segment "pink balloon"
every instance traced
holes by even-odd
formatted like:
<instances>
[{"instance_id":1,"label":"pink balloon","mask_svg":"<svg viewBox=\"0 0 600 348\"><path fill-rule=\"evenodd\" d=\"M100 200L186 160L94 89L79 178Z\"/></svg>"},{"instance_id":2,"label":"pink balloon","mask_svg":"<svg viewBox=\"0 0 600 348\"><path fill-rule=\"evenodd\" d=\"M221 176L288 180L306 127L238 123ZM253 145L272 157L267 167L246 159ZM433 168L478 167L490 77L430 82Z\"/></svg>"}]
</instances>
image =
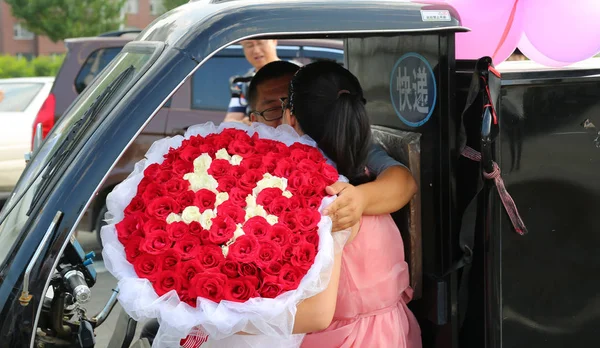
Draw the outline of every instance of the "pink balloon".
<instances>
[{"instance_id":1,"label":"pink balloon","mask_svg":"<svg viewBox=\"0 0 600 348\"><path fill-rule=\"evenodd\" d=\"M523 29L530 43L542 54L553 61L573 63L592 57L600 51L600 1L593 0L525 0L523 4L523 13L526 20L523 24Z\"/></svg>"},{"instance_id":2,"label":"pink balloon","mask_svg":"<svg viewBox=\"0 0 600 348\"><path fill-rule=\"evenodd\" d=\"M561 67L573 64L568 62L559 62L551 59L539 51L536 47L532 45L526 34L523 34L518 46L520 50L525 56L531 60L543 65L547 66L556 67Z\"/></svg>"},{"instance_id":3,"label":"pink balloon","mask_svg":"<svg viewBox=\"0 0 600 348\"><path fill-rule=\"evenodd\" d=\"M515 9L516 0L449 0L449 4L455 7L461 17L462 25L471 29L469 33L456 33L456 59L475 59L484 56L491 56L495 64L502 62L514 51L521 37L523 25L523 17L518 4Z\"/></svg>"}]
</instances>

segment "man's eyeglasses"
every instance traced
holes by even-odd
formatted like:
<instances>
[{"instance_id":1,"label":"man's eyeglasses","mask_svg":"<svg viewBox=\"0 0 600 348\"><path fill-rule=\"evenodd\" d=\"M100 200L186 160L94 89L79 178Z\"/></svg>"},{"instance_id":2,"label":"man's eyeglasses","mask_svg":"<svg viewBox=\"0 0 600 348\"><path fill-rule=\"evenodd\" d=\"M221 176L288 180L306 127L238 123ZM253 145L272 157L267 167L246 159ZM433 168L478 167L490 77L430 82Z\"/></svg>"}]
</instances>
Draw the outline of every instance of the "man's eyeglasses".
<instances>
[{"instance_id":1,"label":"man's eyeglasses","mask_svg":"<svg viewBox=\"0 0 600 348\"><path fill-rule=\"evenodd\" d=\"M267 121L275 121L280 119L283 117L282 108L280 107L273 107L262 111L251 111L250 114L261 116L263 118Z\"/></svg>"}]
</instances>

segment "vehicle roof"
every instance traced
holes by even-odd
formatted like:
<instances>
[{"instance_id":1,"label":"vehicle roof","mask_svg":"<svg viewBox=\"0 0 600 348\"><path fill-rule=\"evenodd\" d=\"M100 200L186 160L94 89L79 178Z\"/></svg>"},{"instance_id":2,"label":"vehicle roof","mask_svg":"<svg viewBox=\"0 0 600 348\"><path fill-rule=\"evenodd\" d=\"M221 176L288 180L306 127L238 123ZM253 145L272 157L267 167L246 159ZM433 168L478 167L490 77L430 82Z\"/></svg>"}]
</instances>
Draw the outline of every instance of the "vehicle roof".
<instances>
[{"instance_id":1,"label":"vehicle roof","mask_svg":"<svg viewBox=\"0 0 600 348\"><path fill-rule=\"evenodd\" d=\"M501 72L509 73L516 72L536 71L538 72L542 71L571 70L579 70L583 69L587 70L592 69L600 69L600 57L596 58L592 58L563 67L556 67L546 66L536 62L530 60L516 61L506 61L498 64L497 69Z\"/></svg>"},{"instance_id":2,"label":"vehicle roof","mask_svg":"<svg viewBox=\"0 0 600 348\"><path fill-rule=\"evenodd\" d=\"M56 79L53 77L22 77L18 78L10 78L0 79L0 83L22 83L26 82L33 83L51 83Z\"/></svg>"},{"instance_id":3,"label":"vehicle roof","mask_svg":"<svg viewBox=\"0 0 600 348\"><path fill-rule=\"evenodd\" d=\"M276 37L281 38L341 38L349 36L390 35L398 33L457 31L469 30L461 26L457 11L450 5L434 1L429 2L425 1L415 2L392 0L207 0L198 0L181 6L158 18L143 31L137 39L141 41L158 41L176 49L185 51L195 59L201 60L229 45L243 39ZM446 11L447 17L444 21L423 20L422 10L435 11Z\"/></svg>"}]
</instances>

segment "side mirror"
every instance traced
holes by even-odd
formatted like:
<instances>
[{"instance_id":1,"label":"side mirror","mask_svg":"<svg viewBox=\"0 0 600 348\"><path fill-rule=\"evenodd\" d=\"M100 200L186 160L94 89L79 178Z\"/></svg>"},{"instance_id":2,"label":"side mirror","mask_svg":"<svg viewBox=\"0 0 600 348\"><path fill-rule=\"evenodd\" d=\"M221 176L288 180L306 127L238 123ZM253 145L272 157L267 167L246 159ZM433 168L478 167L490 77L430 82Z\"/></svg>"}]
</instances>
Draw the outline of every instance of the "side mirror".
<instances>
[{"instance_id":1,"label":"side mirror","mask_svg":"<svg viewBox=\"0 0 600 348\"><path fill-rule=\"evenodd\" d=\"M33 138L33 142L32 151L24 155L26 163L28 163L31 159L36 151L40 146L43 140L43 127L42 123L37 123L36 127L35 128L35 132Z\"/></svg>"}]
</instances>

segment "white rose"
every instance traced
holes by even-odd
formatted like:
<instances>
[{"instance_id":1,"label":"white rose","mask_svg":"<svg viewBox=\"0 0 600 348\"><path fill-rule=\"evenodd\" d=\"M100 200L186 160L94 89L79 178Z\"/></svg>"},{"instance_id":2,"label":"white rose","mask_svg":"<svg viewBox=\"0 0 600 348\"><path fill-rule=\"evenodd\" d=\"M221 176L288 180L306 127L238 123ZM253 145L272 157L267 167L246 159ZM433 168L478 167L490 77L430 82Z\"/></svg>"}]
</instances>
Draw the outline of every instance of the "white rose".
<instances>
[{"instance_id":1,"label":"white rose","mask_svg":"<svg viewBox=\"0 0 600 348\"><path fill-rule=\"evenodd\" d=\"M170 223L182 221L182 220L181 216L175 213L171 213L167 216L166 221L169 225Z\"/></svg>"},{"instance_id":2,"label":"white rose","mask_svg":"<svg viewBox=\"0 0 600 348\"><path fill-rule=\"evenodd\" d=\"M217 207L224 202L228 200L229 200L229 194L226 192L220 192L216 194L215 208L216 207Z\"/></svg>"},{"instance_id":3,"label":"white rose","mask_svg":"<svg viewBox=\"0 0 600 348\"><path fill-rule=\"evenodd\" d=\"M246 198L246 205L247 203L246 209L253 208L254 208L257 206L256 197L251 195L248 195Z\"/></svg>"},{"instance_id":4,"label":"white rose","mask_svg":"<svg viewBox=\"0 0 600 348\"><path fill-rule=\"evenodd\" d=\"M266 219L269 224L272 225L276 224L278 221L278 217L274 215L267 215Z\"/></svg>"},{"instance_id":5,"label":"white rose","mask_svg":"<svg viewBox=\"0 0 600 348\"><path fill-rule=\"evenodd\" d=\"M233 165L240 165L240 164L243 159L241 156L237 155L233 155L230 160L230 163Z\"/></svg>"},{"instance_id":6,"label":"white rose","mask_svg":"<svg viewBox=\"0 0 600 348\"><path fill-rule=\"evenodd\" d=\"M261 216L266 218L267 214L264 208L263 207L258 205L258 206L251 207L247 207L246 209L246 213L245 218L247 220L253 217L257 216Z\"/></svg>"},{"instance_id":7,"label":"white rose","mask_svg":"<svg viewBox=\"0 0 600 348\"><path fill-rule=\"evenodd\" d=\"M226 245L222 245L221 248L222 248L222 252L224 257L227 257L229 250L229 246Z\"/></svg>"},{"instance_id":8,"label":"white rose","mask_svg":"<svg viewBox=\"0 0 600 348\"><path fill-rule=\"evenodd\" d=\"M291 198L293 196L291 192L286 190L282 193L282 197L283 196L287 198Z\"/></svg>"},{"instance_id":9,"label":"white rose","mask_svg":"<svg viewBox=\"0 0 600 348\"><path fill-rule=\"evenodd\" d=\"M185 223L189 224L194 221L200 222L202 214L200 212L198 207L194 206L188 206L183 210L182 215L182 219Z\"/></svg>"},{"instance_id":10,"label":"white rose","mask_svg":"<svg viewBox=\"0 0 600 348\"><path fill-rule=\"evenodd\" d=\"M202 227L207 230L212 226L212 219L216 216L213 210L209 209L207 209L202 213L199 221Z\"/></svg>"},{"instance_id":11,"label":"white rose","mask_svg":"<svg viewBox=\"0 0 600 348\"><path fill-rule=\"evenodd\" d=\"M218 186L218 181L211 176L205 173L202 174L198 173L186 173L183 178L190 182L190 189L195 192L201 189L207 189L215 192Z\"/></svg>"},{"instance_id":12,"label":"white rose","mask_svg":"<svg viewBox=\"0 0 600 348\"><path fill-rule=\"evenodd\" d=\"M233 240L234 240L243 235L245 235L245 233L242 228L242 226L241 224L237 224L236 229L234 233Z\"/></svg>"},{"instance_id":13,"label":"white rose","mask_svg":"<svg viewBox=\"0 0 600 348\"><path fill-rule=\"evenodd\" d=\"M261 180L257 182L257 186L253 190L253 195L257 196L263 189L268 188L278 188L285 192L287 185L287 179L274 176L266 172Z\"/></svg>"},{"instance_id":14,"label":"white rose","mask_svg":"<svg viewBox=\"0 0 600 348\"><path fill-rule=\"evenodd\" d=\"M223 149L218 150L215 155L216 159L224 159L228 161L232 160L231 159L231 157L228 153L226 149L222 148Z\"/></svg>"},{"instance_id":15,"label":"white rose","mask_svg":"<svg viewBox=\"0 0 600 348\"><path fill-rule=\"evenodd\" d=\"M202 155L196 158L193 162L194 167L194 171L197 173L206 173L212 162L211 156L206 153L203 153Z\"/></svg>"}]
</instances>

